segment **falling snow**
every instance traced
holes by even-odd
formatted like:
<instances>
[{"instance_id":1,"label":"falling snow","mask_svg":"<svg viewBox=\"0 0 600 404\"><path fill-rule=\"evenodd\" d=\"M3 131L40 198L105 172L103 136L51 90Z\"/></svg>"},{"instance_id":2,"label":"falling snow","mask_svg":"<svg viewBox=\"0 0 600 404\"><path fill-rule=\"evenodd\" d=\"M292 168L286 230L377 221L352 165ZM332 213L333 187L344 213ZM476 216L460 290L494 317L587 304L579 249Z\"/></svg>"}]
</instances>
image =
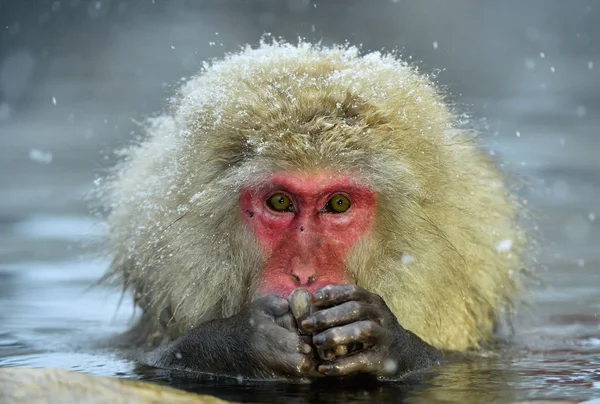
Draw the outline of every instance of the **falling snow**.
<instances>
[{"instance_id":1,"label":"falling snow","mask_svg":"<svg viewBox=\"0 0 600 404\"><path fill-rule=\"evenodd\" d=\"M530 70L533 70L535 68L536 64L534 60L530 58L527 58L525 61L525 67Z\"/></svg>"},{"instance_id":2,"label":"falling snow","mask_svg":"<svg viewBox=\"0 0 600 404\"><path fill-rule=\"evenodd\" d=\"M405 254L403 254L401 259L403 264L406 265L411 264L413 261L414 263L414 259L411 255Z\"/></svg>"},{"instance_id":3,"label":"falling snow","mask_svg":"<svg viewBox=\"0 0 600 404\"><path fill-rule=\"evenodd\" d=\"M189 202L192 203L196 202L199 199L203 196L204 192L205 191L202 191L195 194L191 197Z\"/></svg>"},{"instance_id":4,"label":"falling snow","mask_svg":"<svg viewBox=\"0 0 600 404\"><path fill-rule=\"evenodd\" d=\"M52 153L43 151L38 149L31 149L29 152L29 158L33 161L43 164L49 164L53 161L53 157Z\"/></svg>"},{"instance_id":5,"label":"falling snow","mask_svg":"<svg viewBox=\"0 0 600 404\"><path fill-rule=\"evenodd\" d=\"M393 360L389 359L388 359L384 361L384 368L387 374L388 374L392 375L396 373L398 366L397 362Z\"/></svg>"},{"instance_id":6,"label":"falling snow","mask_svg":"<svg viewBox=\"0 0 600 404\"><path fill-rule=\"evenodd\" d=\"M507 239L501 241L496 245L496 249L498 253L505 253L510 251L512 247L512 241Z\"/></svg>"}]
</instances>

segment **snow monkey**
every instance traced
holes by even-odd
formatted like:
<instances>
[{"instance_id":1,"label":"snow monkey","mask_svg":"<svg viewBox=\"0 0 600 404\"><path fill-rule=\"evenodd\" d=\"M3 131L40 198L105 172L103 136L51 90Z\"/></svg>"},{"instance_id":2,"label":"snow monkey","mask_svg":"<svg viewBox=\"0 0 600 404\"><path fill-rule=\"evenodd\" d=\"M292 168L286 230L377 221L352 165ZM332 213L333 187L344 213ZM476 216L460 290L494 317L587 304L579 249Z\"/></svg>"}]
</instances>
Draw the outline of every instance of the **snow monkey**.
<instances>
[{"instance_id":1,"label":"snow monkey","mask_svg":"<svg viewBox=\"0 0 600 404\"><path fill-rule=\"evenodd\" d=\"M330 47L275 42L247 48L207 65L181 88L170 114L154 118L147 125L148 138L130 150L128 157L108 183L109 231L114 260L107 276L131 290L142 313L138 323L125 335L132 345L147 347L144 360L153 366L259 379L313 380L320 377L363 374L392 379L443 362L444 353L477 349L491 340L502 312L511 305L520 288L519 273L525 235L516 223L517 207L500 174L468 130L463 130L432 80L391 54L365 53L351 46Z\"/></svg>"}]
</instances>

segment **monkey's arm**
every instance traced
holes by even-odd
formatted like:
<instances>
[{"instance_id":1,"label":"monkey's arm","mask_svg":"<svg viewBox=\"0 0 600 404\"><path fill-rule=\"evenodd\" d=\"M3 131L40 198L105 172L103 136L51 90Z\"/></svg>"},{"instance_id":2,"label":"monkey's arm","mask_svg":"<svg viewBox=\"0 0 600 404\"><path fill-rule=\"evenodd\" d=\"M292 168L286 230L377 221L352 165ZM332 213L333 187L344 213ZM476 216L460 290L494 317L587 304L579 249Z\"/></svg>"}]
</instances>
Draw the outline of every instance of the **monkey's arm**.
<instances>
[{"instance_id":1,"label":"monkey's arm","mask_svg":"<svg viewBox=\"0 0 600 404\"><path fill-rule=\"evenodd\" d=\"M302 328L313 333L313 343L324 361L318 368L319 372L329 376L340 376L359 373L368 373L387 378L397 378L409 372L424 369L440 363L443 359L441 352L423 341L416 335L402 327L381 297L354 285L340 285L338 286L327 286L315 292L313 296L313 304L318 310L300 323Z\"/></svg>"},{"instance_id":2,"label":"monkey's arm","mask_svg":"<svg viewBox=\"0 0 600 404\"><path fill-rule=\"evenodd\" d=\"M289 305L286 299L273 296L269 296L253 302L250 309L232 317L210 321L195 328L189 333L170 344L149 353L145 360L147 364L162 368L188 370L223 375L253 378L312 378L320 376L316 369L316 358L311 347L300 338L294 329L295 321L289 310Z\"/></svg>"}]
</instances>

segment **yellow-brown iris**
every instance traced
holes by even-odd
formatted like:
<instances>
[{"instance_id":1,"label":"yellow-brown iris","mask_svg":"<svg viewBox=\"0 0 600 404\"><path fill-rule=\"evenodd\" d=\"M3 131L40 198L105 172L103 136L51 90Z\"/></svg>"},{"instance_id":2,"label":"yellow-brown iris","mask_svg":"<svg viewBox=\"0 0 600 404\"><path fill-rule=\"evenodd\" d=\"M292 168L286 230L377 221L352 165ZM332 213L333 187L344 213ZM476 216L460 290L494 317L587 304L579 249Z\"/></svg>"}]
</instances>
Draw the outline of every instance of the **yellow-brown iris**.
<instances>
[{"instance_id":1,"label":"yellow-brown iris","mask_svg":"<svg viewBox=\"0 0 600 404\"><path fill-rule=\"evenodd\" d=\"M351 204L350 199L346 196L342 194L338 194L329 200L326 206L326 211L333 213L341 213L346 212L350 208Z\"/></svg>"},{"instance_id":2,"label":"yellow-brown iris","mask_svg":"<svg viewBox=\"0 0 600 404\"><path fill-rule=\"evenodd\" d=\"M294 210L293 204L288 196L282 193L277 193L270 197L267 201L267 206L273 210L279 212L288 212Z\"/></svg>"}]
</instances>

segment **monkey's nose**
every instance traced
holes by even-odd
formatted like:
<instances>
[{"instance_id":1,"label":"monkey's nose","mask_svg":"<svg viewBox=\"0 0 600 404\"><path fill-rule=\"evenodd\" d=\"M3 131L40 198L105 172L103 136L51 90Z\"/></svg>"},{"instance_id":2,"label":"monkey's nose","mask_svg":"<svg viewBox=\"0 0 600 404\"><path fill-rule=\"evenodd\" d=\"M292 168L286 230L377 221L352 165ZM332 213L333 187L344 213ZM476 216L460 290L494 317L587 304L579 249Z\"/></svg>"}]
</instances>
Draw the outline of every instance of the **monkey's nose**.
<instances>
[{"instance_id":1,"label":"monkey's nose","mask_svg":"<svg viewBox=\"0 0 600 404\"><path fill-rule=\"evenodd\" d=\"M306 257L296 256L290 261L291 267L291 276L293 281L295 285L302 286L307 286L313 283L317 280L317 274L315 270L315 265L311 262L310 258Z\"/></svg>"},{"instance_id":2,"label":"monkey's nose","mask_svg":"<svg viewBox=\"0 0 600 404\"><path fill-rule=\"evenodd\" d=\"M309 275L304 275L304 276L293 272L292 277L293 281L296 285L303 286L307 286L313 283L317 280L317 276L315 274Z\"/></svg>"}]
</instances>

